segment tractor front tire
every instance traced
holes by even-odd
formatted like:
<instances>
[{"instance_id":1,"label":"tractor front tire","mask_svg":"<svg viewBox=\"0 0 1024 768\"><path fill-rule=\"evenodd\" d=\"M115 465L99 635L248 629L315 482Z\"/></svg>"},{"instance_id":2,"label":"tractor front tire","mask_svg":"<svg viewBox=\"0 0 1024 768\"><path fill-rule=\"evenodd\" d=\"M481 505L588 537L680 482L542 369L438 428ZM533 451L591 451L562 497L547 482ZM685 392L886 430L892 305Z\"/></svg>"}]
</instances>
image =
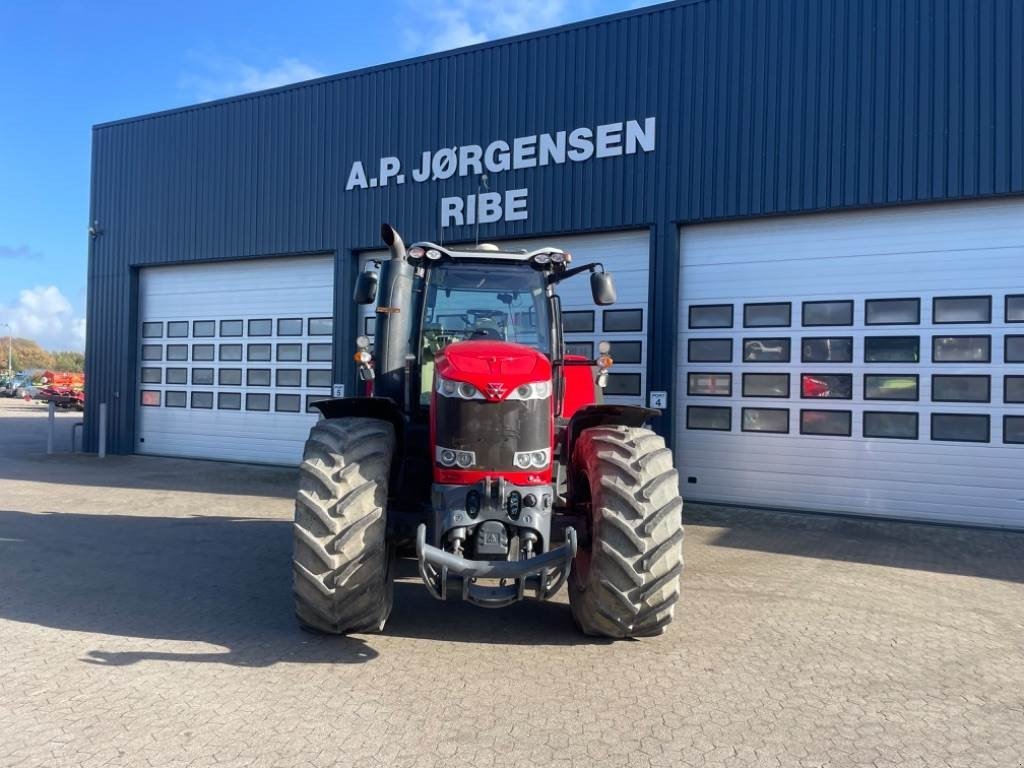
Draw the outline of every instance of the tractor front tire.
<instances>
[{"instance_id":1,"label":"tractor front tire","mask_svg":"<svg viewBox=\"0 0 1024 768\"><path fill-rule=\"evenodd\" d=\"M382 630L391 610L393 593L392 554L387 537L386 515L388 484L395 442L394 426L380 419L348 417L321 420L312 428L304 450L294 521L293 586L296 616L304 627L326 633L341 634Z\"/></svg>"},{"instance_id":2,"label":"tractor front tire","mask_svg":"<svg viewBox=\"0 0 1024 768\"><path fill-rule=\"evenodd\" d=\"M663 633L673 618L683 564L682 551L682 503L672 456L662 437L643 427L599 426L584 430L574 445L572 464L577 507L589 516L590 524L574 563L569 582L569 597L574 620L586 635L620 638L653 636Z\"/></svg>"}]
</instances>

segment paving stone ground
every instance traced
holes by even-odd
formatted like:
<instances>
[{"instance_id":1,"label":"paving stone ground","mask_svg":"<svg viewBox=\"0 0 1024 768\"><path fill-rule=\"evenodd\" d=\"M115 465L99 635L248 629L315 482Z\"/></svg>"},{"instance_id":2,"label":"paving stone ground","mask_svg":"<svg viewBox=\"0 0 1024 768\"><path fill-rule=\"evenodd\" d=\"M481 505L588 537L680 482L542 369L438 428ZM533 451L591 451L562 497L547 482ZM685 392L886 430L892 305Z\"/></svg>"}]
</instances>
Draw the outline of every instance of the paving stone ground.
<instances>
[{"instance_id":1,"label":"paving stone ground","mask_svg":"<svg viewBox=\"0 0 1024 768\"><path fill-rule=\"evenodd\" d=\"M292 621L290 587L291 470L141 457L46 456L43 409L9 401L0 404L0 767L69 766L509 766L665 766L828 766L1020 768L1024 761L1024 534L693 506L685 509L687 570L677 620L665 637L633 642L599 642L576 634L563 593L553 602L493 611L432 601L406 566L398 583L394 613L383 634L337 638L306 635ZM58 448L67 449L74 414L58 418Z\"/></svg>"}]
</instances>

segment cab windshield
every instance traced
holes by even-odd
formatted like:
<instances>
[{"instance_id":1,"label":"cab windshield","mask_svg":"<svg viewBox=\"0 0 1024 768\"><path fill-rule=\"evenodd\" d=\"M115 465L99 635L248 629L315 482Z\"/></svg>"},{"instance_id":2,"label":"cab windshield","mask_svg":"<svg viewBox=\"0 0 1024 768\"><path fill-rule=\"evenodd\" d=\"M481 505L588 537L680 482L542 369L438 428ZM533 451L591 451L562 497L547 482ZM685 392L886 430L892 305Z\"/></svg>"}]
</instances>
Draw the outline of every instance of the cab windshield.
<instances>
[{"instance_id":1,"label":"cab windshield","mask_svg":"<svg viewBox=\"0 0 1024 768\"><path fill-rule=\"evenodd\" d=\"M454 341L473 340L507 341L530 346L551 356L551 323L543 273L524 265L461 263L443 263L428 269L422 335L423 360L431 360L443 348Z\"/></svg>"}]
</instances>

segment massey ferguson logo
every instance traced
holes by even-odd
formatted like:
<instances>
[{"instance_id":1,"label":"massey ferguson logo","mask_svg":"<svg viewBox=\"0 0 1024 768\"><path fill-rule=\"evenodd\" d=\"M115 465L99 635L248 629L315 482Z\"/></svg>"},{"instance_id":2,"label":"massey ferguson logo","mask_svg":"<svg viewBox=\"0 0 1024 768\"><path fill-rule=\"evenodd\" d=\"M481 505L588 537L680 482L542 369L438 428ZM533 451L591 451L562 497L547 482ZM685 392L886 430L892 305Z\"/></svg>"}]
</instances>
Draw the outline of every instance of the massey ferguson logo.
<instances>
[{"instance_id":1,"label":"massey ferguson logo","mask_svg":"<svg viewBox=\"0 0 1024 768\"><path fill-rule=\"evenodd\" d=\"M505 393L505 386L501 383L487 383L487 391L490 396L495 398L499 398Z\"/></svg>"}]
</instances>

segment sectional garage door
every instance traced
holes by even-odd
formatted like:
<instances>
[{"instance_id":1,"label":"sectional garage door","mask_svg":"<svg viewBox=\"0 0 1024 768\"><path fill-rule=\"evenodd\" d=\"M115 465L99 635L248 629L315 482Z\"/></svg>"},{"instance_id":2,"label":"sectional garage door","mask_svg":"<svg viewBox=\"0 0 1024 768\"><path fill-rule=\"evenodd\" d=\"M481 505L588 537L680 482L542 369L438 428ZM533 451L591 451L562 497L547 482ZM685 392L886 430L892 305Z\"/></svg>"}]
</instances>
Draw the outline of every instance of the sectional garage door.
<instances>
[{"instance_id":1,"label":"sectional garage door","mask_svg":"<svg viewBox=\"0 0 1024 768\"><path fill-rule=\"evenodd\" d=\"M317 417L308 411L310 403L331 393L333 310L333 257L271 259L142 269L139 281L140 305L137 432L136 448L139 453L278 464L298 464L307 433Z\"/></svg>"},{"instance_id":2,"label":"sectional garage door","mask_svg":"<svg viewBox=\"0 0 1024 768\"><path fill-rule=\"evenodd\" d=\"M643 402L646 390L647 329L648 317L649 233L645 230L509 241L498 243L500 248L533 250L547 245L561 248L571 253L573 266L599 261L614 275L618 300L614 306L604 308L593 305L587 274L571 278L558 287L562 303L568 352L594 357L597 340L608 340L612 346L611 355L615 361L605 392L605 402ZM361 322L365 333L373 338L374 319L372 309L363 308ZM362 253L361 267L373 259L387 258L386 251Z\"/></svg>"},{"instance_id":3,"label":"sectional garage door","mask_svg":"<svg viewBox=\"0 0 1024 768\"><path fill-rule=\"evenodd\" d=\"M684 492L690 499L1024 528L1024 200L1003 200L814 215L694 226L681 229L680 381L677 399L677 453Z\"/></svg>"}]
</instances>

